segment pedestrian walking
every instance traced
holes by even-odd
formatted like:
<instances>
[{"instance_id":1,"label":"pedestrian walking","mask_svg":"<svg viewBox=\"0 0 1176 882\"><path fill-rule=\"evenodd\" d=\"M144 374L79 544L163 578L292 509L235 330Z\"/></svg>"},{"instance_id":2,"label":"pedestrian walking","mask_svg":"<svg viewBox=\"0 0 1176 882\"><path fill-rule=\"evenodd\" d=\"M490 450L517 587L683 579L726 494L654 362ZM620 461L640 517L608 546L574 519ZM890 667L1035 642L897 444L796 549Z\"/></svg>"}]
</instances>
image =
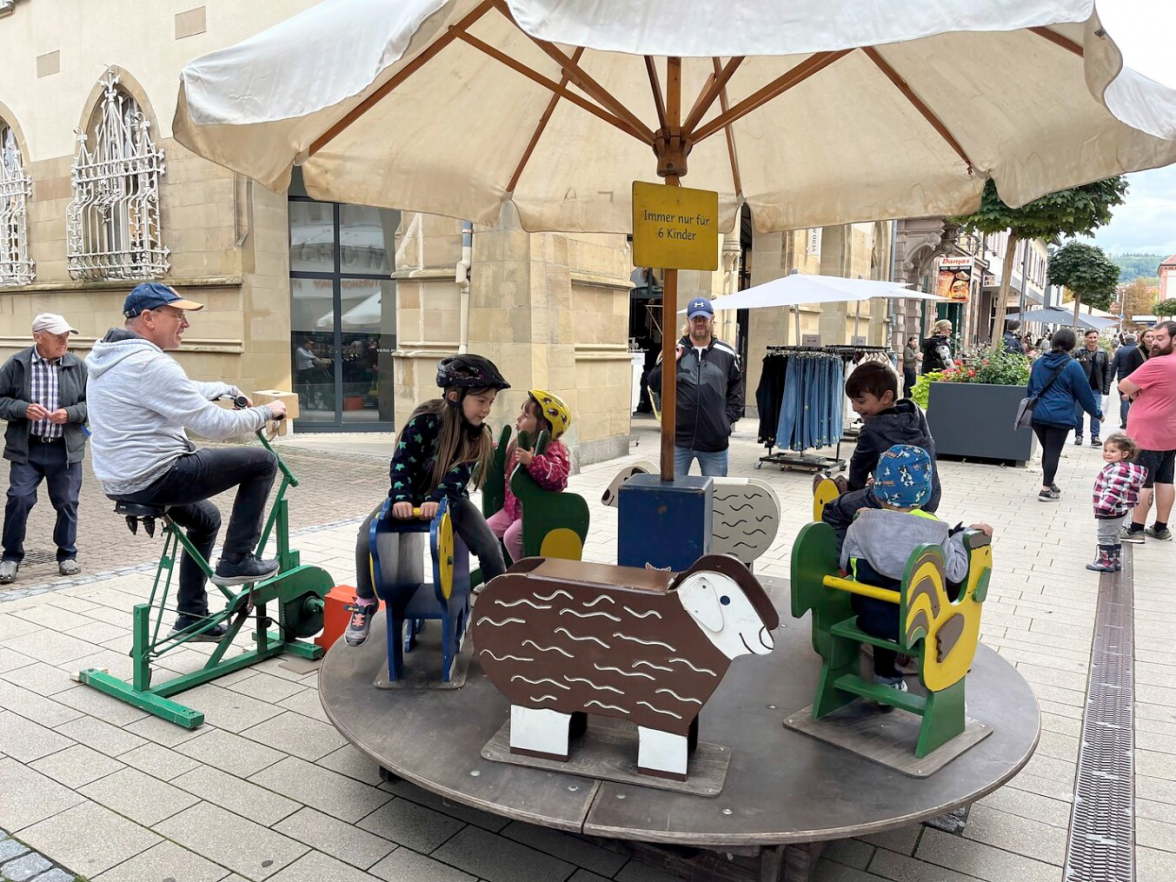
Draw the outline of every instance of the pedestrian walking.
<instances>
[{"instance_id":1,"label":"pedestrian walking","mask_svg":"<svg viewBox=\"0 0 1176 882\"><path fill-rule=\"evenodd\" d=\"M918 365L921 357L918 348L918 336L912 335L907 340L903 352L903 397L909 398L917 382Z\"/></svg>"},{"instance_id":2,"label":"pedestrian walking","mask_svg":"<svg viewBox=\"0 0 1176 882\"><path fill-rule=\"evenodd\" d=\"M1146 357L1134 334L1126 334L1124 338L1123 344L1117 349L1111 361L1110 370L1111 378L1116 384L1125 379L1146 361ZM1121 397L1120 404L1120 429L1126 428L1130 404L1128 399Z\"/></svg>"},{"instance_id":3,"label":"pedestrian walking","mask_svg":"<svg viewBox=\"0 0 1176 882\"><path fill-rule=\"evenodd\" d=\"M952 365L953 359L950 344L950 338L952 331L952 323L948 320L939 320L933 326L931 336L923 341L922 373L942 372Z\"/></svg>"},{"instance_id":4,"label":"pedestrian walking","mask_svg":"<svg viewBox=\"0 0 1176 882\"><path fill-rule=\"evenodd\" d=\"M34 319L32 326L34 345L11 356L0 369L0 417L7 422L4 456L11 463L2 539L3 553L0 563L0 584L13 583L25 554L24 545L28 516L37 501L40 483L46 481L49 499L57 515L53 534L59 573L68 577L81 572L76 560L77 512L86 439L83 426L87 418L86 389L87 374L83 362L69 352L70 335L79 333L60 315L45 312Z\"/></svg>"},{"instance_id":5,"label":"pedestrian walking","mask_svg":"<svg viewBox=\"0 0 1176 882\"><path fill-rule=\"evenodd\" d=\"M1169 541L1172 537L1168 523L1176 493L1173 482L1176 469L1176 357L1173 352L1176 335L1176 321L1165 321L1152 328L1153 336L1151 358L1119 384L1120 393L1133 401L1128 417L1127 434L1141 447L1137 462L1149 472L1132 517L1132 524L1122 532L1124 541L1143 542L1146 536ZM1144 531L1153 489L1156 503L1156 522Z\"/></svg>"},{"instance_id":6,"label":"pedestrian walking","mask_svg":"<svg viewBox=\"0 0 1176 882\"><path fill-rule=\"evenodd\" d=\"M1109 394L1111 375L1108 355L1099 345L1099 336L1097 330L1088 330L1085 335L1083 348L1074 353L1073 357L1080 365L1094 394L1098 400L1101 412L1103 397ZM1081 446L1083 442L1084 420L1083 410L1080 404L1075 402L1075 416L1076 424L1074 445ZM1091 447L1102 447L1100 436L1101 426L1100 420L1091 417Z\"/></svg>"},{"instance_id":7,"label":"pedestrian walking","mask_svg":"<svg viewBox=\"0 0 1176 882\"><path fill-rule=\"evenodd\" d=\"M1060 490L1054 481L1066 437L1075 428L1076 412L1079 407L1101 422L1102 416L1101 407L1081 366L1070 354L1077 344L1074 330L1064 328L1055 332L1051 340L1051 352L1034 361L1027 392L1029 397L1036 397L1031 424L1042 446L1043 479L1038 499L1042 501L1060 500Z\"/></svg>"},{"instance_id":8,"label":"pedestrian walking","mask_svg":"<svg viewBox=\"0 0 1176 882\"><path fill-rule=\"evenodd\" d=\"M1024 354L1024 348L1022 342L1017 333L1020 328L1020 321L1015 319L1007 320L1003 340L1003 346L1005 352L1017 354Z\"/></svg>"},{"instance_id":9,"label":"pedestrian walking","mask_svg":"<svg viewBox=\"0 0 1176 882\"><path fill-rule=\"evenodd\" d=\"M688 332L678 342L676 352L677 359L675 449L675 476L685 476L696 458L703 476L726 477L728 468L729 438L735 423L742 414L744 380L736 351L729 345L715 337L713 331L713 308L709 300L700 297L691 300L687 308ZM660 362L650 373L648 383L656 390L660 389L662 366Z\"/></svg>"}]
</instances>

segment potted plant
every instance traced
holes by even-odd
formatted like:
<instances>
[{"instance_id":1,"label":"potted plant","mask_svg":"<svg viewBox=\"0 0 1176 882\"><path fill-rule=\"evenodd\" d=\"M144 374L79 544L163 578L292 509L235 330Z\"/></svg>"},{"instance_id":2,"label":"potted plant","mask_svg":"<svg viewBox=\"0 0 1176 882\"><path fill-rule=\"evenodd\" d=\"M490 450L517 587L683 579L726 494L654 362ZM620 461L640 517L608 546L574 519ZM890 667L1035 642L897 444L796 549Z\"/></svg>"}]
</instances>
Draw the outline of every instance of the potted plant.
<instances>
[{"instance_id":1,"label":"potted plant","mask_svg":"<svg viewBox=\"0 0 1176 882\"><path fill-rule=\"evenodd\" d=\"M1035 436L1031 430L1013 428L1019 403L1025 396L1029 378L1030 362L1027 357L996 349L958 359L952 367L938 375L924 375L911 396L917 401L924 393L929 427L935 440L937 455L1002 461L1023 464L1031 458L1035 447Z\"/></svg>"}]
</instances>

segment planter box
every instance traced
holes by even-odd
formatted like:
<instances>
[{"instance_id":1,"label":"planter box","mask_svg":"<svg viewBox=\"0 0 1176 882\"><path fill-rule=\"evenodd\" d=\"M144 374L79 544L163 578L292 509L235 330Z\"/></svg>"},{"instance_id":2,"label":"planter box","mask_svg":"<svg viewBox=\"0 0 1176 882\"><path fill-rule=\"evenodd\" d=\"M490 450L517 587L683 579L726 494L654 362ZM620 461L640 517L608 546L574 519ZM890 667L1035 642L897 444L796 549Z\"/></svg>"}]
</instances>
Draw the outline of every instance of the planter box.
<instances>
[{"instance_id":1,"label":"planter box","mask_svg":"<svg viewBox=\"0 0 1176 882\"><path fill-rule=\"evenodd\" d=\"M927 413L929 426L936 445L937 455L943 457L962 457L1024 464L1031 458L1036 447L1036 437L1031 429L1014 429L1014 421L1019 403L1026 395L1026 387L981 384L931 383Z\"/></svg>"}]
</instances>

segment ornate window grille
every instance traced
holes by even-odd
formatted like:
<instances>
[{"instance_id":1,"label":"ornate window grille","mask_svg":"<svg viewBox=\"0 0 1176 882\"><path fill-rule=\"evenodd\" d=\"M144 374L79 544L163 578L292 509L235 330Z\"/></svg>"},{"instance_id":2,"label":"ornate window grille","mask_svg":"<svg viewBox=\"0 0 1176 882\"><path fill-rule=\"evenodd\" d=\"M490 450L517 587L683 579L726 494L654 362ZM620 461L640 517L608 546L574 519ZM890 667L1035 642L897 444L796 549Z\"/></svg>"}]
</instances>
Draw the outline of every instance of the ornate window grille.
<instances>
[{"instance_id":1,"label":"ornate window grille","mask_svg":"<svg viewBox=\"0 0 1176 882\"><path fill-rule=\"evenodd\" d=\"M67 210L67 255L70 277L80 280L138 280L158 278L167 273L169 251L162 243L159 202L160 177L165 173L164 153L156 147L149 133L149 123L132 97L118 85L119 77L110 71L101 83L105 92L87 132L77 130L78 150L71 171L73 198Z\"/></svg>"},{"instance_id":2,"label":"ornate window grille","mask_svg":"<svg viewBox=\"0 0 1176 882\"><path fill-rule=\"evenodd\" d=\"M26 203L31 194L31 180L24 172L22 160L13 129L0 121L0 285L25 285L31 283L35 276L35 265L28 255Z\"/></svg>"}]
</instances>

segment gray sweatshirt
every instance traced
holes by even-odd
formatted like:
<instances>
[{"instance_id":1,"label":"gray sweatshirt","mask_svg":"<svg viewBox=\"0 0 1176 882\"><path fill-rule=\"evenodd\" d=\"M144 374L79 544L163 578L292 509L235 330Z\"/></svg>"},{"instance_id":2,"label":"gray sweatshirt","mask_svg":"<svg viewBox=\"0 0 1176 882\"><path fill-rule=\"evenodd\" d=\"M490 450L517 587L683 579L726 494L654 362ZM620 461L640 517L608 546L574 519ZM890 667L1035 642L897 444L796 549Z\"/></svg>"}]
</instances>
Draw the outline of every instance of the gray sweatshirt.
<instances>
[{"instance_id":1,"label":"gray sweatshirt","mask_svg":"<svg viewBox=\"0 0 1176 882\"><path fill-rule=\"evenodd\" d=\"M178 458L196 450L185 434L185 427L210 440L223 440L259 430L273 415L266 406L233 411L215 405L211 399L239 393L236 387L223 383L204 383L190 380L177 362L149 341L130 332L113 328L94 348L85 362L88 373L88 412L94 473L108 496L127 495L149 486L164 475Z\"/></svg>"},{"instance_id":2,"label":"gray sweatshirt","mask_svg":"<svg viewBox=\"0 0 1176 882\"><path fill-rule=\"evenodd\" d=\"M949 582L960 583L966 578L968 570L968 555L963 543L963 532L950 536L947 524L937 520L897 511L868 509L859 513L847 532L841 555L841 567L848 572L850 559L865 559L880 575L901 581L911 552L918 546L924 544L937 544L943 547L946 559L946 576Z\"/></svg>"}]
</instances>

